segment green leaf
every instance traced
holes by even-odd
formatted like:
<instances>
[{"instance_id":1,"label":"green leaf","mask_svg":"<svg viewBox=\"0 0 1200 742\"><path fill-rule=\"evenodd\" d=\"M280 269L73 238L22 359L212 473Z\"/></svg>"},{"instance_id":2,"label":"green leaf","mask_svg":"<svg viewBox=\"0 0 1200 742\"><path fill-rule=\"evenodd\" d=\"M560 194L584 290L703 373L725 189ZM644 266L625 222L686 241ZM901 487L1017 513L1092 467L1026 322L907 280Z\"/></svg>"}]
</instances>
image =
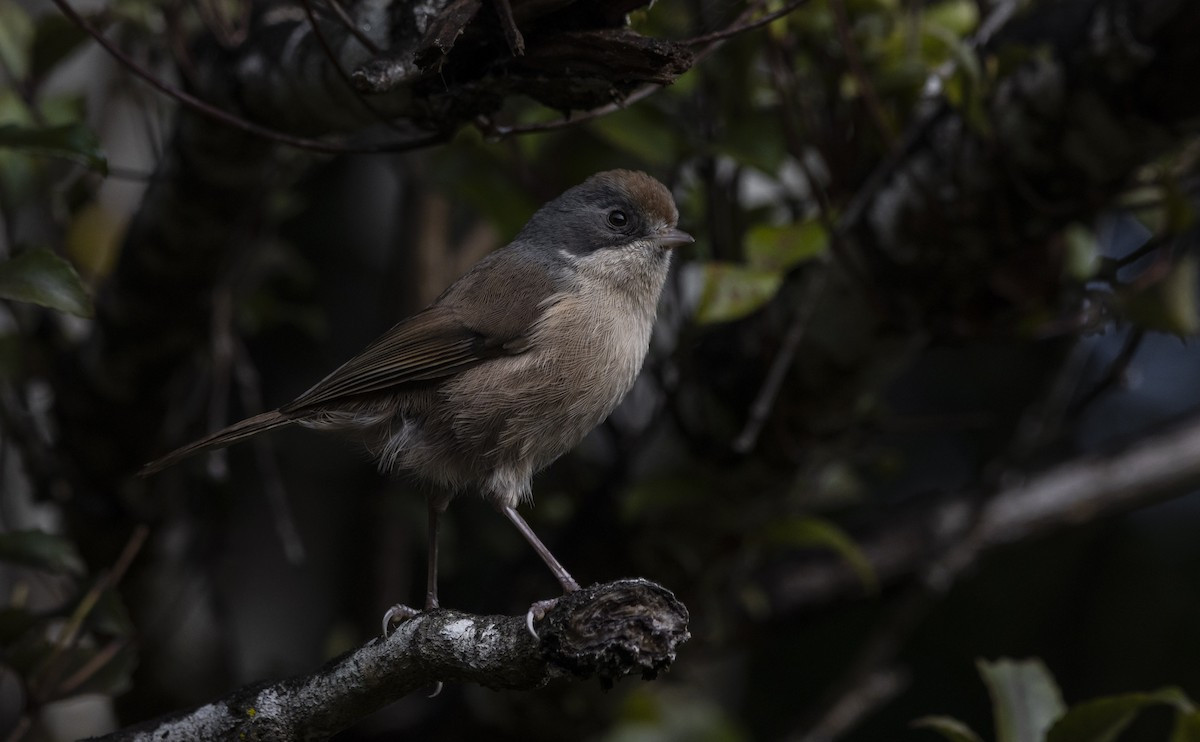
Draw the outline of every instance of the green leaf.
<instances>
[{"instance_id":1,"label":"green leaf","mask_svg":"<svg viewBox=\"0 0 1200 742\"><path fill-rule=\"evenodd\" d=\"M1175 706L1190 705L1182 692L1174 688L1168 688L1152 693L1133 693L1096 699L1075 705L1053 725L1046 738L1047 742L1113 742L1141 711L1151 706L1163 704Z\"/></svg>"},{"instance_id":2,"label":"green leaf","mask_svg":"<svg viewBox=\"0 0 1200 742\"><path fill-rule=\"evenodd\" d=\"M1177 713L1176 721L1170 738L1170 742L1200 742L1200 712L1193 711Z\"/></svg>"},{"instance_id":3,"label":"green leaf","mask_svg":"<svg viewBox=\"0 0 1200 742\"><path fill-rule=\"evenodd\" d=\"M24 565L52 572L62 572L75 575L82 575L86 569L73 544L64 538L43 532L30 530L0 533L0 561Z\"/></svg>"},{"instance_id":4,"label":"green leaf","mask_svg":"<svg viewBox=\"0 0 1200 742\"><path fill-rule=\"evenodd\" d=\"M933 4L925 8L923 12L923 19L926 23L938 26L960 37L964 37L974 31L978 24L979 16L977 5L969 0L949 0L945 2Z\"/></svg>"},{"instance_id":5,"label":"green leaf","mask_svg":"<svg viewBox=\"0 0 1200 742\"><path fill-rule=\"evenodd\" d=\"M1077 223L1073 223L1066 228L1062 234L1063 243L1065 247L1065 267L1066 274L1079 281L1086 281L1094 276L1100 264L1100 258L1097 238L1092 230Z\"/></svg>"},{"instance_id":6,"label":"green leaf","mask_svg":"<svg viewBox=\"0 0 1200 742\"><path fill-rule=\"evenodd\" d=\"M86 31L60 13L48 13L38 20L32 44L30 64L31 75L36 81L44 78L52 69L69 56L85 41L91 38Z\"/></svg>"},{"instance_id":7,"label":"green leaf","mask_svg":"<svg viewBox=\"0 0 1200 742\"><path fill-rule=\"evenodd\" d=\"M0 125L0 148L10 148L33 154L64 158L78 162L101 174L107 174L107 161L93 132L78 122L49 127L30 127L12 124Z\"/></svg>"},{"instance_id":8,"label":"green leaf","mask_svg":"<svg viewBox=\"0 0 1200 742\"><path fill-rule=\"evenodd\" d=\"M798 516L779 521L768 527L763 535L763 541L769 545L791 547L820 548L830 550L846 561L867 590L872 593L878 591L878 578L870 561L855 541L843 530L828 520L811 516Z\"/></svg>"},{"instance_id":9,"label":"green leaf","mask_svg":"<svg viewBox=\"0 0 1200 742\"><path fill-rule=\"evenodd\" d=\"M27 251L5 262L0 264L0 298L32 303L87 318L92 317L93 309L91 300L78 274L68 262L47 250L36 249Z\"/></svg>"},{"instance_id":10,"label":"green leaf","mask_svg":"<svg viewBox=\"0 0 1200 742\"><path fill-rule=\"evenodd\" d=\"M949 742L983 742L980 737L964 723L951 717L943 716L926 716L910 722L912 727L920 729L926 729L939 734Z\"/></svg>"},{"instance_id":11,"label":"green leaf","mask_svg":"<svg viewBox=\"0 0 1200 742\"><path fill-rule=\"evenodd\" d=\"M699 324L705 324L730 321L744 317L754 312L775 296L783 280L782 274L777 271L764 270L740 265L713 261L705 263L692 264L692 270L699 276L700 290L694 318Z\"/></svg>"},{"instance_id":12,"label":"green leaf","mask_svg":"<svg viewBox=\"0 0 1200 742\"><path fill-rule=\"evenodd\" d=\"M977 661L978 670L989 690L995 719L997 742L1042 742L1048 729L1066 711L1060 691L1052 675L1040 660L1022 660L1001 659L994 662Z\"/></svg>"},{"instance_id":13,"label":"green leaf","mask_svg":"<svg viewBox=\"0 0 1200 742\"><path fill-rule=\"evenodd\" d=\"M13 0L0 0L0 62L5 70L19 81L23 81L28 71L29 52L33 34L33 24L25 10Z\"/></svg>"},{"instance_id":14,"label":"green leaf","mask_svg":"<svg viewBox=\"0 0 1200 742\"><path fill-rule=\"evenodd\" d=\"M1127 209L1139 219L1149 232L1156 234L1165 233L1175 235L1187 231L1196 223L1196 213L1187 190L1174 176L1164 176L1163 182L1155 184L1147 184L1132 188L1121 197L1121 207Z\"/></svg>"},{"instance_id":15,"label":"green leaf","mask_svg":"<svg viewBox=\"0 0 1200 742\"><path fill-rule=\"evenodd\" d=\"M1193 255L1189 255L1177 261L1166 277L1142 289L1118 295L1128 317L1141 328L1169 333L1184 337L1200 334L1200 259Z\"/></svg>"},{"instance_id":16,"label":"green leaf","mask_svg":"<svg viewBox=\"0 0 1200 742\"><path fill-rule=\"evenodd\" d=\"M780 226L758 225L749 229L746 235L744 248L747 261L753 267L764 270L785 271L800 263L821 255L828 249L829 241L827 230L818 222L813 220Z\"/></svg>"}]
</instances>

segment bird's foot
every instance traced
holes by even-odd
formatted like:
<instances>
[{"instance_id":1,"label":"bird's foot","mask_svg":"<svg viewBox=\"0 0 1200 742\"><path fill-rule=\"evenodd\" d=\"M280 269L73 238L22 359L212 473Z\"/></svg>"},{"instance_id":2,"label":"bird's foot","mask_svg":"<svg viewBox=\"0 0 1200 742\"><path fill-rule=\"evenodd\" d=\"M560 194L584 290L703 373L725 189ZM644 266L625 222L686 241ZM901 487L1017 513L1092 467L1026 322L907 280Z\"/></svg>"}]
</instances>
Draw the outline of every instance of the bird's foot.
<instances>
[{"instance_id":1,"label":"bird's foot","mask_svg":"<svg viewBox=\"0 0 1200 742\"><path fill-rule=\"evenodd\" d=\"M422 612L405 604L396 604L386 611L382 620L383 637L386 638L393 623L400 623L415 617Z\"/></svg>"},{"instance_id":2,"label":"bird's foot","mask_svg":"<svg viewBox=\"0 0 1200 742\"><path fill-rule=\"evenodd\" d=\"M424 612L438 608L435 598L432 605L427 605L424 611L402 604L395 604L385 612L382 622L383 636L386 639L393 622L398 624L411 619ZM435 698L442 692L444 685L442 681L437 681L433 691L429 694L428 698Z\"/></svg>"},{"instance_id":3,"label":"bird's foot","mask_svg":"<svg viewBox=\"0 0 1200 742\"><path fill-rule=\"evenodd\" d=\"M526 627L531 636L536 640L541 640L534 627L534 622L542 620L546 615L554 606L558 602L559 597L535 602L530 607L526 615Z\"/></svg>"}]
</instances>

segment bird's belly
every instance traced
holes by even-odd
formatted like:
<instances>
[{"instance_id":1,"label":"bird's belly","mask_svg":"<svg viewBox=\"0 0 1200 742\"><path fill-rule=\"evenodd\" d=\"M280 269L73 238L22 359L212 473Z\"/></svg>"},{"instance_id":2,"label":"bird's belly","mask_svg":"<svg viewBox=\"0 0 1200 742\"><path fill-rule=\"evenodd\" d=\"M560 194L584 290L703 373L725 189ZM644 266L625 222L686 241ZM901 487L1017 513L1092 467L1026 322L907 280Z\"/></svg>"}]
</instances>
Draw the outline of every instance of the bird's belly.
<instances>
[{"instance_id":1,"label":"bird's belly","mask_svg":"<svg viewBox=\"0 0 1200 742\"><path fill-rule=\"evenodd\" d=\"M417 396L403 395L395 400L392 415L372 446L384 469L406 469L449 490L476 489L497 504L512 505L529 496L532 475L575 446L593 428L606 418L631 388L645 358L653 319L653 305L600 313L608 322L595 323L596 314L567 297L549 309L530 335L527 352L490 359L455 376Z\"/></svg>"},{"instance_id":2,"label":"bird's belly","mask_svg":"<svg viewBox=\"0 0 1200 742\"><path fill-rule=\"evenodd\" d=\"M490 457L499 460L517 458L528 459L535 470L543 467L580 441L584 435L609 415L631 387L643 358L604 358L590 353L586 358L560 353L522 356L491 365L486 370L487 393L474 395L455 418L455 429L460 439L476 441L491 450Z\"/></svg>"},{"instance_id":3,"label":"bird's belly","mask_svg":"<svg viewBox=\"0 0 1200 742\"><path fill-rule=\"evenodd\" d=\"M572 342L553 344L554 351L542 350L547 344L534 343L535 351L486 363L467 372L446 387L445 393L457 402L448 406L459 410L451 423L455 439L465 448L473 450L481 466L492 478L500 468L512 472L501 480L526 478L561 456L610 414L632 386L644 359L648 345L649 321L644 328L615 327L574 328L569 336Z\"/></svg>"}]
</instances>

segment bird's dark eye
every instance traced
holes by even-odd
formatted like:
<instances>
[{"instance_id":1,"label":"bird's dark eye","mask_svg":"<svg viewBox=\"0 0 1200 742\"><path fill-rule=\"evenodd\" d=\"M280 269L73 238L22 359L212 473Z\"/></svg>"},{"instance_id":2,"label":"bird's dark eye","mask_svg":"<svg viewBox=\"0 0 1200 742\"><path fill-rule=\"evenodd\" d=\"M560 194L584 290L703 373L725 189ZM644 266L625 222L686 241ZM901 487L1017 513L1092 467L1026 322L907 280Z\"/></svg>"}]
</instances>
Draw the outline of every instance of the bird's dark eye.
<instances>
[{"instance_id":1,"label":"bird's dark eye","mask_svg":"<svg viewBox=\"0 0 1200 742\"><path fill-rule=\"evenodd\" d=\"M611 210L606 217L609 225L615 228L621 228L627 225L629 220L625 212L618 210Z\"/></svg>"}]
</instances>

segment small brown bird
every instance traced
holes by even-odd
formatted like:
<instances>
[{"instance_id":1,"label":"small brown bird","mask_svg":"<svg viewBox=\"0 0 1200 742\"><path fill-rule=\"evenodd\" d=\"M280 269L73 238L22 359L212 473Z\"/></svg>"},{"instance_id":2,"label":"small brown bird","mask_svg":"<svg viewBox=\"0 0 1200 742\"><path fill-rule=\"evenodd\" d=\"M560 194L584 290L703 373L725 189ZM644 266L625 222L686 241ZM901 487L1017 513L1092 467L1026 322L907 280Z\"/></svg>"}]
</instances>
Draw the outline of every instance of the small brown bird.
<instances>
[{"instance_id":1,"label":"small brown bird","mask_svg":"<svg viewBox=\"0 0 1200 742\"><path fill-rule=\"evenodd\" d=\"M611 413L633 384L647 352L657 303L667 275L672 248L693 242L692 237L676 228L678 213L669 190L641 171L615 170L594 175L540 208L511 243L488 255L438 297L430 307L401 322L291 403L232 425L148 464L141 474L152 474L192 454L238 442L263 432L290 424L350 434L362 440L383 471L408 470L439 489L428 498L429 544L426 610L437 607L437 534L439 518L456 492L476 488L516 526L569 593L579 586L539 539L514 508L531 496L531 476L561 456Z\"/></svg>"}]
</instances>

